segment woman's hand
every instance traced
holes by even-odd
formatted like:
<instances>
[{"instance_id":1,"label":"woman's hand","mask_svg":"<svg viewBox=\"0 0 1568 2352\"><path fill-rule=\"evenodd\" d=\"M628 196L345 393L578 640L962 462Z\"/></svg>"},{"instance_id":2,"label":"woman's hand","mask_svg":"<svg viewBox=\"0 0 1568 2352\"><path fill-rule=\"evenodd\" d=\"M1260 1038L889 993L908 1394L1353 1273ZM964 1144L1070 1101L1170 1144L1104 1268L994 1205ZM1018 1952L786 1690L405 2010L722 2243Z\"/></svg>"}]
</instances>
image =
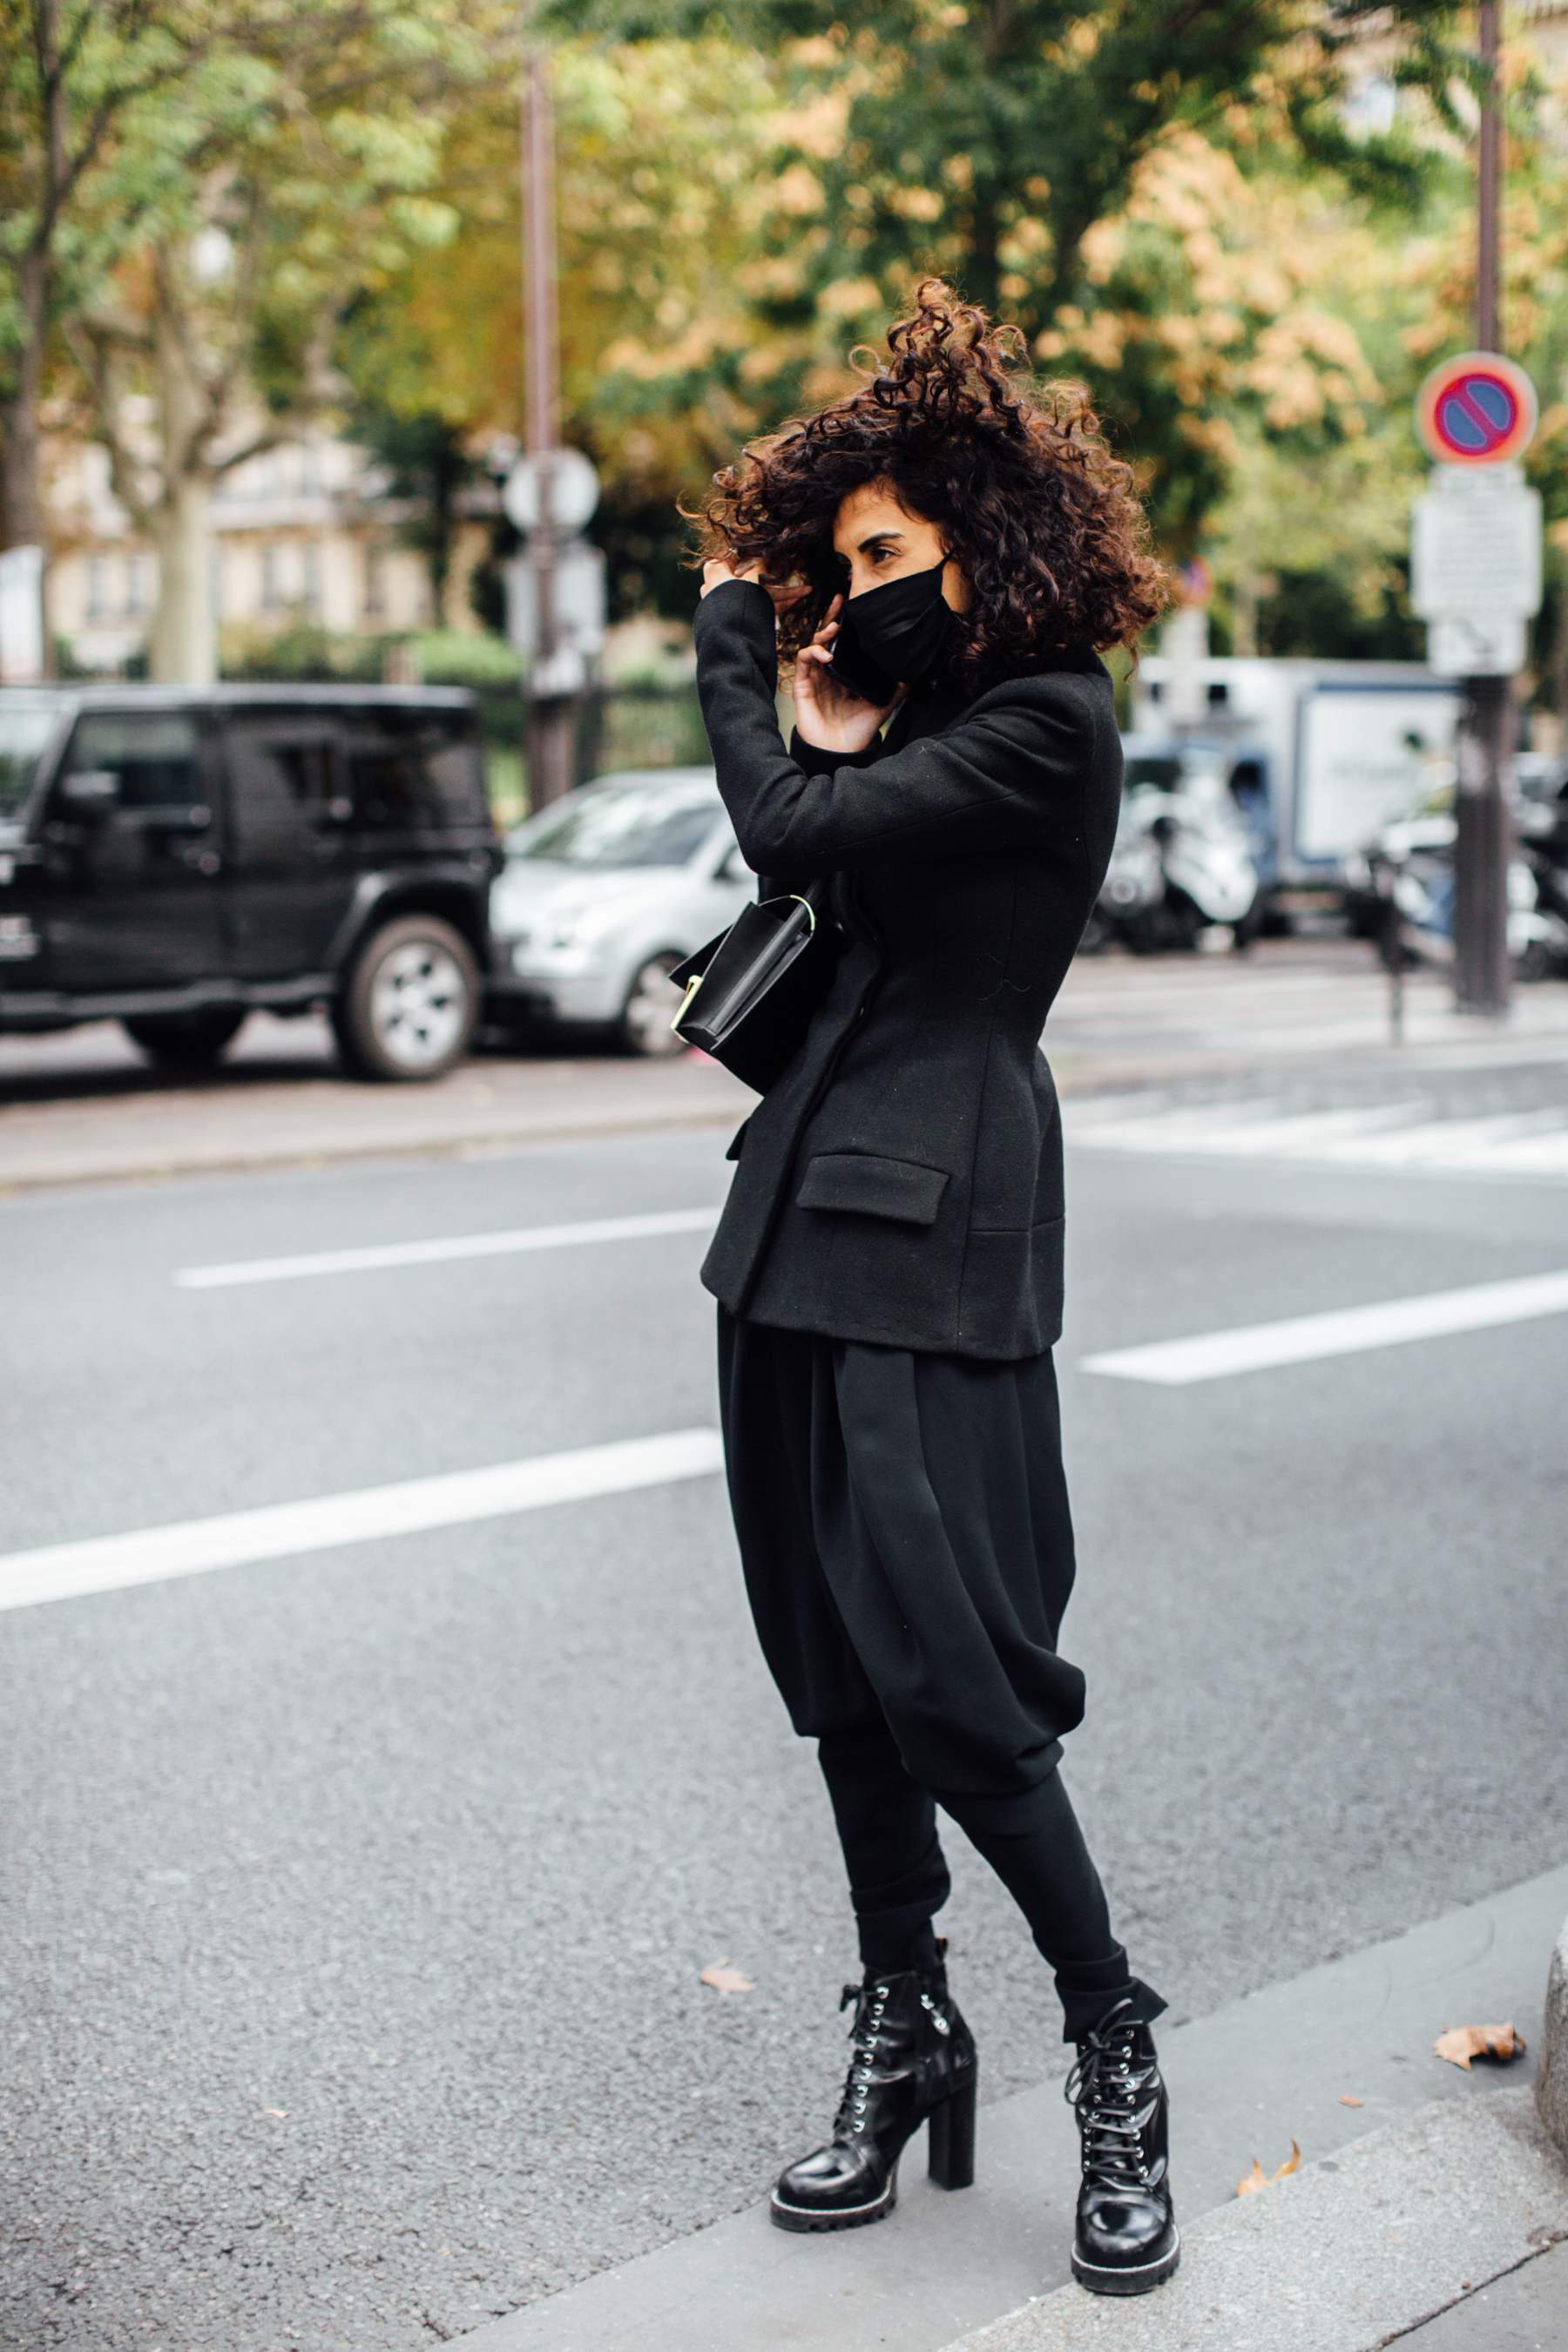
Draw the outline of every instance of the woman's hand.
<instances>
[{"instance_id":1,"label":"woman's hand","mask_svg":"<svg viewBox=\"0 0 1568 2352\"><path fill-rule=\"evenodd\" d=\"M742 580L761 583L761 566L757 563L737 572L722 560L713 559L703 564L701 597L705 598L716 586L731 580Z\"/></svg>"},{"instance_id":2,"label":"woman's hand","mask_svg":"<svg viewBox=\"0 0 1568 2352\"><path fill-rule=\"evenodd\" d=\"M866 749L903 698L905 689L901 685L890 702L881 708L857 696L832 675L829 668L843 597L836 597L811 643L800 650L795 658L794 687L797 730L803 740L816 748L853 755Z\"/></svg>"}]
</instances>

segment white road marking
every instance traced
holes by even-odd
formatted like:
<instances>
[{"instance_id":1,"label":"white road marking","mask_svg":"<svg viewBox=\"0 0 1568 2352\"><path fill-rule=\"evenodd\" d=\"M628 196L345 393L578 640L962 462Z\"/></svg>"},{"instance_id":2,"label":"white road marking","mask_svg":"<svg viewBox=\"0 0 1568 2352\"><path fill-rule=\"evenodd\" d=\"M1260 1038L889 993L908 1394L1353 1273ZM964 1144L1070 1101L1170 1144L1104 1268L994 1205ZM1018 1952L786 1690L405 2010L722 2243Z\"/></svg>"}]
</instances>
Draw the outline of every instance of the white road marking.
<instances>
[{"instance_id":1,"label":"white road marking","mask_svg":"<svg viewBox=\"0 0 1568 2352\"><path fill-rule=\"evenodd\" d=\"M1083 1359L1083 1369L1099 1374L1165 1385L1184 1385L1230 1375L1542 1318L1568 1311L1568 1271L1561 1271L1105 1352Z\"/></svg>"},{"instance_id":2,"label":"white road marking","mask_svg":"<svg viewBox=\"0 0 1568 2352\"><path fill-rule=\"evenodd\" d=\"M67 1542L0 1557L0 1611L413 1532L469 1523L568 1502L710 1475L723 1465L719 1432L702 1427L100 1538Z\"/></svg>"},{"instance_id":3,"label":"white road marking","mask_svg":"<svg viewBox=\"0 0 1568 2352\"><path fill-rule=\"evenodd\" d=\"M1431 1105L1414 1101L1310 1113L1288 1113L1275 1102L1258 1100L1202 1105L1175 1105L1135 1097L1068 1101L1063 1113L1068 1141L1079 1148L1144 1156L1177 1156L1288 1161L1356 1169L1417 1170L1453 1175L1568 1178L1568 1105L1483 1118L1446 1119L1431 1116Z\"/></svg>"},{"instance_id":4,"label":"white road marking","mask_svg":"<svg viewBox=\"0 0 1568 2352\"><path fill-rule=\"evenodd\" d=\"M700 1231L713 1226L721 1212L716 1206L511 1230L426 1241L379 1245L182 1269L172 1276L175 1286L190 1289L208 1289L538 1251Z\"/></svg>"}]
</instances>

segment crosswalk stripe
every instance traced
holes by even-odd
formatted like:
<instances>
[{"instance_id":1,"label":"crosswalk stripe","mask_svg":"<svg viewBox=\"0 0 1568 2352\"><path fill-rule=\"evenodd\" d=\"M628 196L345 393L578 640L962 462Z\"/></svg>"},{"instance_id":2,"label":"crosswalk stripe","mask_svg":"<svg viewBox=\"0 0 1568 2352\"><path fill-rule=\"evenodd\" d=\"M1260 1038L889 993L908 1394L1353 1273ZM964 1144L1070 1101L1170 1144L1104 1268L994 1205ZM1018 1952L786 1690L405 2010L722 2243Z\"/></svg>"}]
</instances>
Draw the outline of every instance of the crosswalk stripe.
<instances>
[{"instance_id":1,"label":"crosswalk stripe","mask_svg":"<svg viewBox=\"0 0 1568 2352\"><path fill-rule=\"evenodd\" d=\"M172 1277L175 1286L190 1289L212 1289L436 1263L458 1261L708 1230L718 1221L719 1206L707 1207L362 1247L180 1269Z\"/></svg>"},{"instance_id":2,"label":"crosswalk stripe","mask_svg":"<svg viewBox=\"0 0 1568 2352\"><path fill-rule=\"evenodd\" d=\"M0 1557L0 1610L167 1580L379 1538L517 1514L544 1507L710 1475L723 1465L719 1432L700 1427L114 1535L58 1544Z\"/></svg>"},{"instance_id":3,"label":"crosswalk stripe","mask_svg":"<svg viewBox=\"0 0 1568 2352\"><path fill-rule=\"evenodd\" d=\"M1269 1100L1202 1105L1140 1104L1135 1097L1120 1105L1105 1100L1065 1106L1066 1139L1077 1148L1143 1156L1186 1156L1398 1171L1404 1169L1459 1174L1568 1177L1568 1106L1468 1118L1437 1118L1427 1102L1405 1102L1296 1114Z\"/></svg>"},{"instance_id":4,"label":"crosswalk stripe","mask_svg":"<svg viewBox=\"0 0 1568 2352\"><path fill-rule=\"evenodd\" d=\"M1083 1369L1100 1375L1173 1386L1533 1319L1568 1311L1568 1270L1531 1276L1104 1352L1083 1359Z\"/></svg>"}]
</instances>

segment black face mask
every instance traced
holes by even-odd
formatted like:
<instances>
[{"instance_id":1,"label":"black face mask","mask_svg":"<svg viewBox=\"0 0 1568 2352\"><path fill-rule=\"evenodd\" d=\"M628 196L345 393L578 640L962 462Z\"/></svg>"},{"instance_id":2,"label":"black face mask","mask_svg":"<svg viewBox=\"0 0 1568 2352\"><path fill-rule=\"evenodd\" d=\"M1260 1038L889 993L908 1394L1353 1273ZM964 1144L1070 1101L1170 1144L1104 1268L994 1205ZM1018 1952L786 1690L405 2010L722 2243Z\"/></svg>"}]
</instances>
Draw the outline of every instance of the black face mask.
<instances>
[{"instance_id":1,"label":"black face mask","mask_svg":"<svg viewBox=\"0 0 1568 2352\"><path fill-rule=\"evenodd\" d=\"M900 682L914 684L934 669L943 648L952 614L941 592L946 557L934 567L885 583L844 604L828 673L855 695L880 706L892 701Z\"/></svg>"}]
</instances>

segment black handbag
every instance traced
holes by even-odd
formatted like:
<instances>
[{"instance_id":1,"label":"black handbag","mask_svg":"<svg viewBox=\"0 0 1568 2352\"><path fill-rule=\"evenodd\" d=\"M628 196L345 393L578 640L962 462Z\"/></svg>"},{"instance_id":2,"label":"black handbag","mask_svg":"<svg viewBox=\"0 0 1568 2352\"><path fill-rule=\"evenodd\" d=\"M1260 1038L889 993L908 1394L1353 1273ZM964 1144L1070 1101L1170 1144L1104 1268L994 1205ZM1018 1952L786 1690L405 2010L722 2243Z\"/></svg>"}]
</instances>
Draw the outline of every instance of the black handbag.
<instances>
[{"instance_id":1,"label":"black handbag","mask_svg":"<svg viewBox=\"0 0 1568 2352\"><path fill-rule=\"evenodd\" d=\"M687 992L672 1026L676 1034L716 1060L761 1094L784 1072L803 1042L812 1017L827 993L845 940L822 902L826 890L820 884L805 896L774 898L746 908L732 926L673 970L670 978Z\"/></svg>"}]
</instances>

